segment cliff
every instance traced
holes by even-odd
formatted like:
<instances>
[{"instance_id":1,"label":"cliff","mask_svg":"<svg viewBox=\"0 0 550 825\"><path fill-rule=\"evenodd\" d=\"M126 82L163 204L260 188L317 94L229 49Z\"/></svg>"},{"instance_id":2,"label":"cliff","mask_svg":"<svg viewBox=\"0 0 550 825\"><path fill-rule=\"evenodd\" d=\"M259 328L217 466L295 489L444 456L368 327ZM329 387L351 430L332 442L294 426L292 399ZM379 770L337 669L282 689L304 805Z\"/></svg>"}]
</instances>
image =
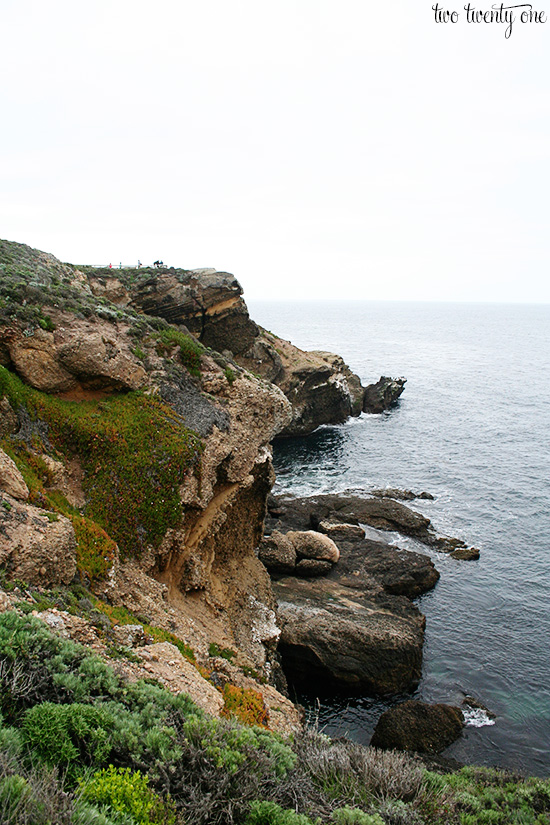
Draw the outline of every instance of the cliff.
<instances>
[{"instance_id":1,"label":"cliff","mask_svg":"<svg viewBox=\"0 0 550 825\"><path fill-rule=\"evenodd\" d=\"M210 650L232 650L242 673L284 685L274 653L279 632L275 620L275 603L266 569L253 553L261 538L266 498L273 482L270 441L291 421L291 405L279 388L241 368L235 361L208 349L187 331L135 309L120 282L108 278L107 288L97 277L24 245L0 242L0 433L2 437L0 564L7 580L48 588L79 581L105 603L122 606L191 646L200 660L208 662Z\"/></svg>"},{"instance_id":2,"label":"cliff","mask_svg":"<svg viewBox=\"0 0 550 825\"><path fill-rule=\"evenodd\" d=\"M307 434L321 424L342 422L363 410L366 391L339 356L322 352L304 352L256 325L249 317L240 286L232 275L214 270L152 269L101 269L72 266L24 245L0 241L0 567L6 580L40 588L83 586L96 600L114 635L121 625L134 622L154 629L157 640L187 645L201 668L242 689L259 689L275 727L290 729L298 724L298 712L277 692L287 687L277 653L281 629L272 582L257 552L263 536L267 497L274 481L270 445L275 436ZM408 602L385 605L378 584L368 592L378 599L382 624L392 620L404 640L405 657L397 644L394 658L410 659L395 678L362 679L369 690L402 689L418 678L424 618ZM309 558L300 567L314 571L328 563ZM200 682L191 687L198 701L211 689ZM368 612L375 612L369 602L365 638L376 638ZM112 608L125 609L124 620L113 619ZM65 616L60 620L68 633L72 626ZM67 598L53 602L63 609Z\"/></svg>"}]
</instances>

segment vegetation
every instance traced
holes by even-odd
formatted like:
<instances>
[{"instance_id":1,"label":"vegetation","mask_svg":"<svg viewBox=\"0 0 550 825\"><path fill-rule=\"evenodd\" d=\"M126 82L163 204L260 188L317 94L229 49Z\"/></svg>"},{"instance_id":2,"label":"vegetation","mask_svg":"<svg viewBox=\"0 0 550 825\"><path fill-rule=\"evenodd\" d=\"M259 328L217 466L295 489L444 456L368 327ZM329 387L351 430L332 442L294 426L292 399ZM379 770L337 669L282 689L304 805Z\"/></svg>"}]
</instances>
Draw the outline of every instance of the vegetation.
<instances>
[{"instance_id":1,"label":"vegetation","mask_svg":"<svg viewBox=\"0 0 550 825\"><path fill-rule=\"evenodd\" d=\"M81 317L97 316L112 322L123 320L131 322L136 318L136 312L129 308L122 309L82 289L78 272L75 267L60 262L51 256L22 244L0 240L0 318L7 322L16 319L27 326L29 330L39 327L51 332L55 327L46 309L55 308L73 313Z\"/></svg>"},{"instance_id":2,"label":"vegetation","mask_svg":"<svg viewBox=\"0 0 550 825\"><path fill-rule=\"evenodd\" d=\"M261 727L244 725L233 719L208 718L184 695L175 696L160 686L145 682L127 683L87 649L52 634L45 624L34 618L9 612L0 615L0 808L4 825L52 825L261 825L467 825L488 823L546 825L550 822L550 781L518 777L490 769L466 768L454 774L440 775L424 770L420 763L403 754L367 749L344 740L335 741L309 730L287 741Z\"/></svg>"},{"instance_id":3,"label":"vegetation","mask_svg":"<svg viewBox=\"0 0 550 825\"><path fill-rule=\"evenodd\" d=\"M262 693L253 689L246 689L230 684L226 684L223 689L224 705L221 715L228 718L235 718L244 724L249 725L254 725L266 728L268 727L268 711L264 703Z\"/></svg>"},{"instance_id":4,"label":"vegetation","mask_svg":"<svg viewBox=\"0 0 550 825\"><path fill-rule=\"evenodd\" d=\"M189 335L184 333L174 327L170 327L160 331L157 335L157 350L158 354L163 355L169 353L175 346L179 346L179 353L181 361L188 370L190 374L196 377L200 377L200 359L205 349L199 342Z\"/></svg>"},{"instance_id":5,"label":"vegetation","mask_svg":"<svg viewBox=\"0 0 550 825\"><path fill-rule=\"evenodd\" d=\"M28 442L24 444L13 439L4 439L3 446L19 466L37 504L63 512L72 519L79 538L79 563L92 579L103 573L112 551L112 540L116 541L123 555L138 555L149 543L156 547L169 527L173 527L181 521L182 511L179 489L187 474L197 467L201 449L199 438L184 426L170 407L157 399L137 392L114 395L102 401L69 402L34 390L4 368L0 366L0 393L7 396L14 409L23 408L30 420ZM77 452L84 466L85 474L84 485L88 500L85 516L97 523L107 534L92 526L45 489L49 482L49 471L42 459L32 452L38 447L47 452L58 451L67 456Z\"/></svg>"}]
</instances>

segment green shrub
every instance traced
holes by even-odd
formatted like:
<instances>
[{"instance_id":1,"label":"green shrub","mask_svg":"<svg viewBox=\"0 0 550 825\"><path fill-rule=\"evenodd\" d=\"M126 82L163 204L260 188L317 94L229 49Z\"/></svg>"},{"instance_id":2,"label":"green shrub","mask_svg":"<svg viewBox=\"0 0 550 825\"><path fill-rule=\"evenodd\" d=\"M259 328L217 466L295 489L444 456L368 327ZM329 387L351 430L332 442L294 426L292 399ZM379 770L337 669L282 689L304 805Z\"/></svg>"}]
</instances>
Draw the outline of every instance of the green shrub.
<instances>
[{"instance_id":1,"label":"green shrub","mask_svg":"<svg viewBox=\"0 0 550 825\"><path fill-rule=\"evenodd\" d=\"M384 825L384 820L377 814L368 814L359 809L346 806L333 812L332 821L337 825Z\"/></svg>"},{"instance_id":2,"label":"green shrub","mask_svg":"<svg viewBox=\"0 0 550 825\"><path fill-rule=\"evenodd\" d=\"M62 768L66 773L68 778L73 782L87 766L104 764L112 749L112 732L114 720L104 707L78 704L61 705L48 702L43 702L28 710L22 722L22 728L25 741L29 748L48 766Z\"/></svg>"},{"instance_id":3,"label":"green shrub","mask_svg":"<svg viewBox=\"0 0 550 825\"><path fill-rule=\"evenodd\" d=\"M290 746L286 744L280 736L258 728L244 727L234 722L216 719L191 717L183 724L183 735L190 743L200 746L219 769L223 769L233 773L255 752L263 752L268 758L274 775L283 778L294 766L297 759Z\"/></svg>"},{"instance_id":4,"label":"green shrub","mask_svg":"<svg viewBox=\"0 0 550 825\"><path fill-rule=\"evenodd\" d=\"M77 569L81 578L91 585L100 580L106 578L114 562L116 551L116 544L103 528L88 518L78 515L70 515L73 526L77 545L76 554Z\"/></svg>"},{"instance_id":5,"label":"green shrub","mask_svg":"<svg viewBox=\"0 0 550 825\"><path fill-rule=\"evenodd\" d=\"M272 802L264 801L257 801L252 803L249 814L245 821L245 825L314 825L308 817L290 810L286 810L277 804Z\"/></svg>"},{"instance_id":6,"label":"green shrub","mask_svg":"<svg viewBox=\"0 0 550 825\"><path fill-rule=\"evenodd\" d=\"M175 818L170 806L166 805L162 800L149 786L149 781L147 776L142 775L140 771L133 772L128 768L116 768L111 765L107 768L98 771L88 781L81 780L81 790L83 799L100 807L108 806L118 813L124 813L130 815L135 823L142 825L173 825Z\"/></svg>"},{"instance_id":7,"label":"green shrub","mask_svg":"<svg viewBox=\"0 0 550 825\"><path fill-rule=\"evenodd\" d=\"M32 793L29 783L23 776L17 774L13 774L0 780L0 810L2 813L2 822L4 819L16 821L15 818L28 800Z\"/></svg>"},{"instance_id":8,"label":"green shrub","mask_svg":"<svg viewBox=\"0 0 550 825\"><path fill-rule=\"evenodd\" d=\"M179 346L179 353L181 361L188 370L190 374L196 377L200 377L200 358L204 351L204 347L194 338L174 328L168 328L160 331L158 337L157 350L160 354L164 354L170 350L173 346Z\"/></svg>"},{"instance_id":9,"label":"green shrub","mask_svg":"<svg viewBox=\"0 0 550 825\"><path fill-rule=\"evenodd\" d=\"M226 379L231 386L236 379L236 374L232 368L228 366L224 369L224 374Z\"/></svg>"}]
</instances>

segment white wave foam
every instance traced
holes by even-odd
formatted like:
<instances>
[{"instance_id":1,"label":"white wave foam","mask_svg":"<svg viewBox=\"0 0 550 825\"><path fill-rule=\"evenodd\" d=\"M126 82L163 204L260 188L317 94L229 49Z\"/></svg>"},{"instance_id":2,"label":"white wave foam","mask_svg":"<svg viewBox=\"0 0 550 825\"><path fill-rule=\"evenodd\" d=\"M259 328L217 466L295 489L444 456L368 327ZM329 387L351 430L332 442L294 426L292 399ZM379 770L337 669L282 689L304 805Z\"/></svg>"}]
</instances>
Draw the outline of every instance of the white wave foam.
<instances>
[{"instance_id":1,"label":"white wave foam","mask_svg":"<svg viewBox=\"0 0 550 825\"><path fill-rule=\"evenodd\" d=\"M475 708L463 705L462 710L466 727L474 727L478 728L482 727L495 725L495 719L491 717L487 711L481 708Z\"/></svg>"}]
</instances>

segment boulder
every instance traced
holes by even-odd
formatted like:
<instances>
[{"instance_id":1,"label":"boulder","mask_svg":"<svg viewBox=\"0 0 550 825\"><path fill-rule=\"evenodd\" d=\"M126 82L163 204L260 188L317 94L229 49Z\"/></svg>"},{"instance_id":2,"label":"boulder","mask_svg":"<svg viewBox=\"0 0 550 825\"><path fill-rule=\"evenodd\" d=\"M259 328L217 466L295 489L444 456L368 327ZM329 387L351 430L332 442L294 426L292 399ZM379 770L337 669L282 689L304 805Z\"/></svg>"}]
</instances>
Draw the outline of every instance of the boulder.
<instances>
[{"instance_id":1,"label":"boulder","mask_svg":"<svg viewBox=\"0 0 550 825\"><path fill-rule=\"evenodd\" d=\"M326 535L312 530L306 531L290 531L286 534L286 538L290 541L299 558L322 560L335 564L340 559L340 552L333 540Z\"/></svg>"},{"instance_id":2,"label":"boulder","mask_svg":"<svg viewBox=\"0 0 550 825\"><path fill-rule=\"evenodd\" d=\"M270 537L264 538L260 544L258 557L270 572L275 573L290 573L294 571L296 564L296 551L292 543L288 537L276 530L274 530Z\"/></svg>"},{"instance_id":3,"label":"boulder","mask_svg":"<svg viewBox=\"0 0 550 825\"><path fill-rule=\"evenodd\" d=\"M328 574L332 568L331 562L318 559L310 559L304 558L298 562L295 568L295 575L306 578L321 576Z\"/></svg>"},{"instance_id":4,"label":"boulder","mask_svg":"<svg viewBox=\"0 0 550 825\"><path fill-rule=\"evenodd\" d=\"M369 385L365 388L363 402L363 412L372 413L381 413L390 408L397 400L403 392L406 379L402 378L393 379L383 375L375 384Z\"/></svg>"},{"instance_id":5,"label":"boulder","mask_svg":"<svg viewBox=\"0 0 550 825\"><path fill-rule=\"evenodd\" d=\"M371 694L389 694L409 689L418 683L421 673L424 618L413 604L404 597L388 596L379 590L369 593L352 590L326 578L307 581L287 576L273 584L278 603L278 615L281 632L279 650L287 677L295 684L330 690L335 688L361 691Z\"/></svg>"},{"instance_id":6,"label":"boulder","mask_svg":"<svg viewBox=\"0 0 550 825\"><path fill-rule=\"evenodd\" d=\"M117 625L112 628L112 633L117 644L130 648L145 645L147 641L143 626L140 624L130 624L126 625Z\"/></svg>"},{"instance_id":7,"label":"boulder","mask_svg":"<svg viewBox=\"0 0 550 825\"><path fill-rule=\"evenodd\" d=\"M326 521L321 521L318 526L319 532L326 534L335 541L344 540L364 539L366 534L364 529L357 525L342 523L333 523Z\"/></svg>"},{"instance_id":8,"label":"boulder","mask_svg":"<svg viewBox=\"0 0 550 825\"><path fill-rule=\"evenodd\" d=\"M370 743L372 747L429 753L438 753L450 745L460 736L464 723L462 711L457 707L444 704L431 705L411 700L397 705L382 714L377 724Z\"/></svg>"},{"instance_id":9,"label":"boulder","mask_svg":"<svg viewBox=\"0 0 550 825\"><path fill-rule=\"evenodd\" d=\"M29 491L22 475L18 469L14 461L2 450L0 450L0 489L4 491L15 499L26 501L29 496Z\"/></svg>"},{"instance_id":10,"label":"boulder","mask_svg":"<svg viewBox=\"0 0 550 825\"><path fill-rule=\"evenodd\" d=\"M6 496L0 507L0 566L5 568L8 580L18 579L29 584L48 587L70 583L76 571L76 539L71 521L60 514L47 513L43 510L10 497Z\"/></svg>"}]
</instances>

